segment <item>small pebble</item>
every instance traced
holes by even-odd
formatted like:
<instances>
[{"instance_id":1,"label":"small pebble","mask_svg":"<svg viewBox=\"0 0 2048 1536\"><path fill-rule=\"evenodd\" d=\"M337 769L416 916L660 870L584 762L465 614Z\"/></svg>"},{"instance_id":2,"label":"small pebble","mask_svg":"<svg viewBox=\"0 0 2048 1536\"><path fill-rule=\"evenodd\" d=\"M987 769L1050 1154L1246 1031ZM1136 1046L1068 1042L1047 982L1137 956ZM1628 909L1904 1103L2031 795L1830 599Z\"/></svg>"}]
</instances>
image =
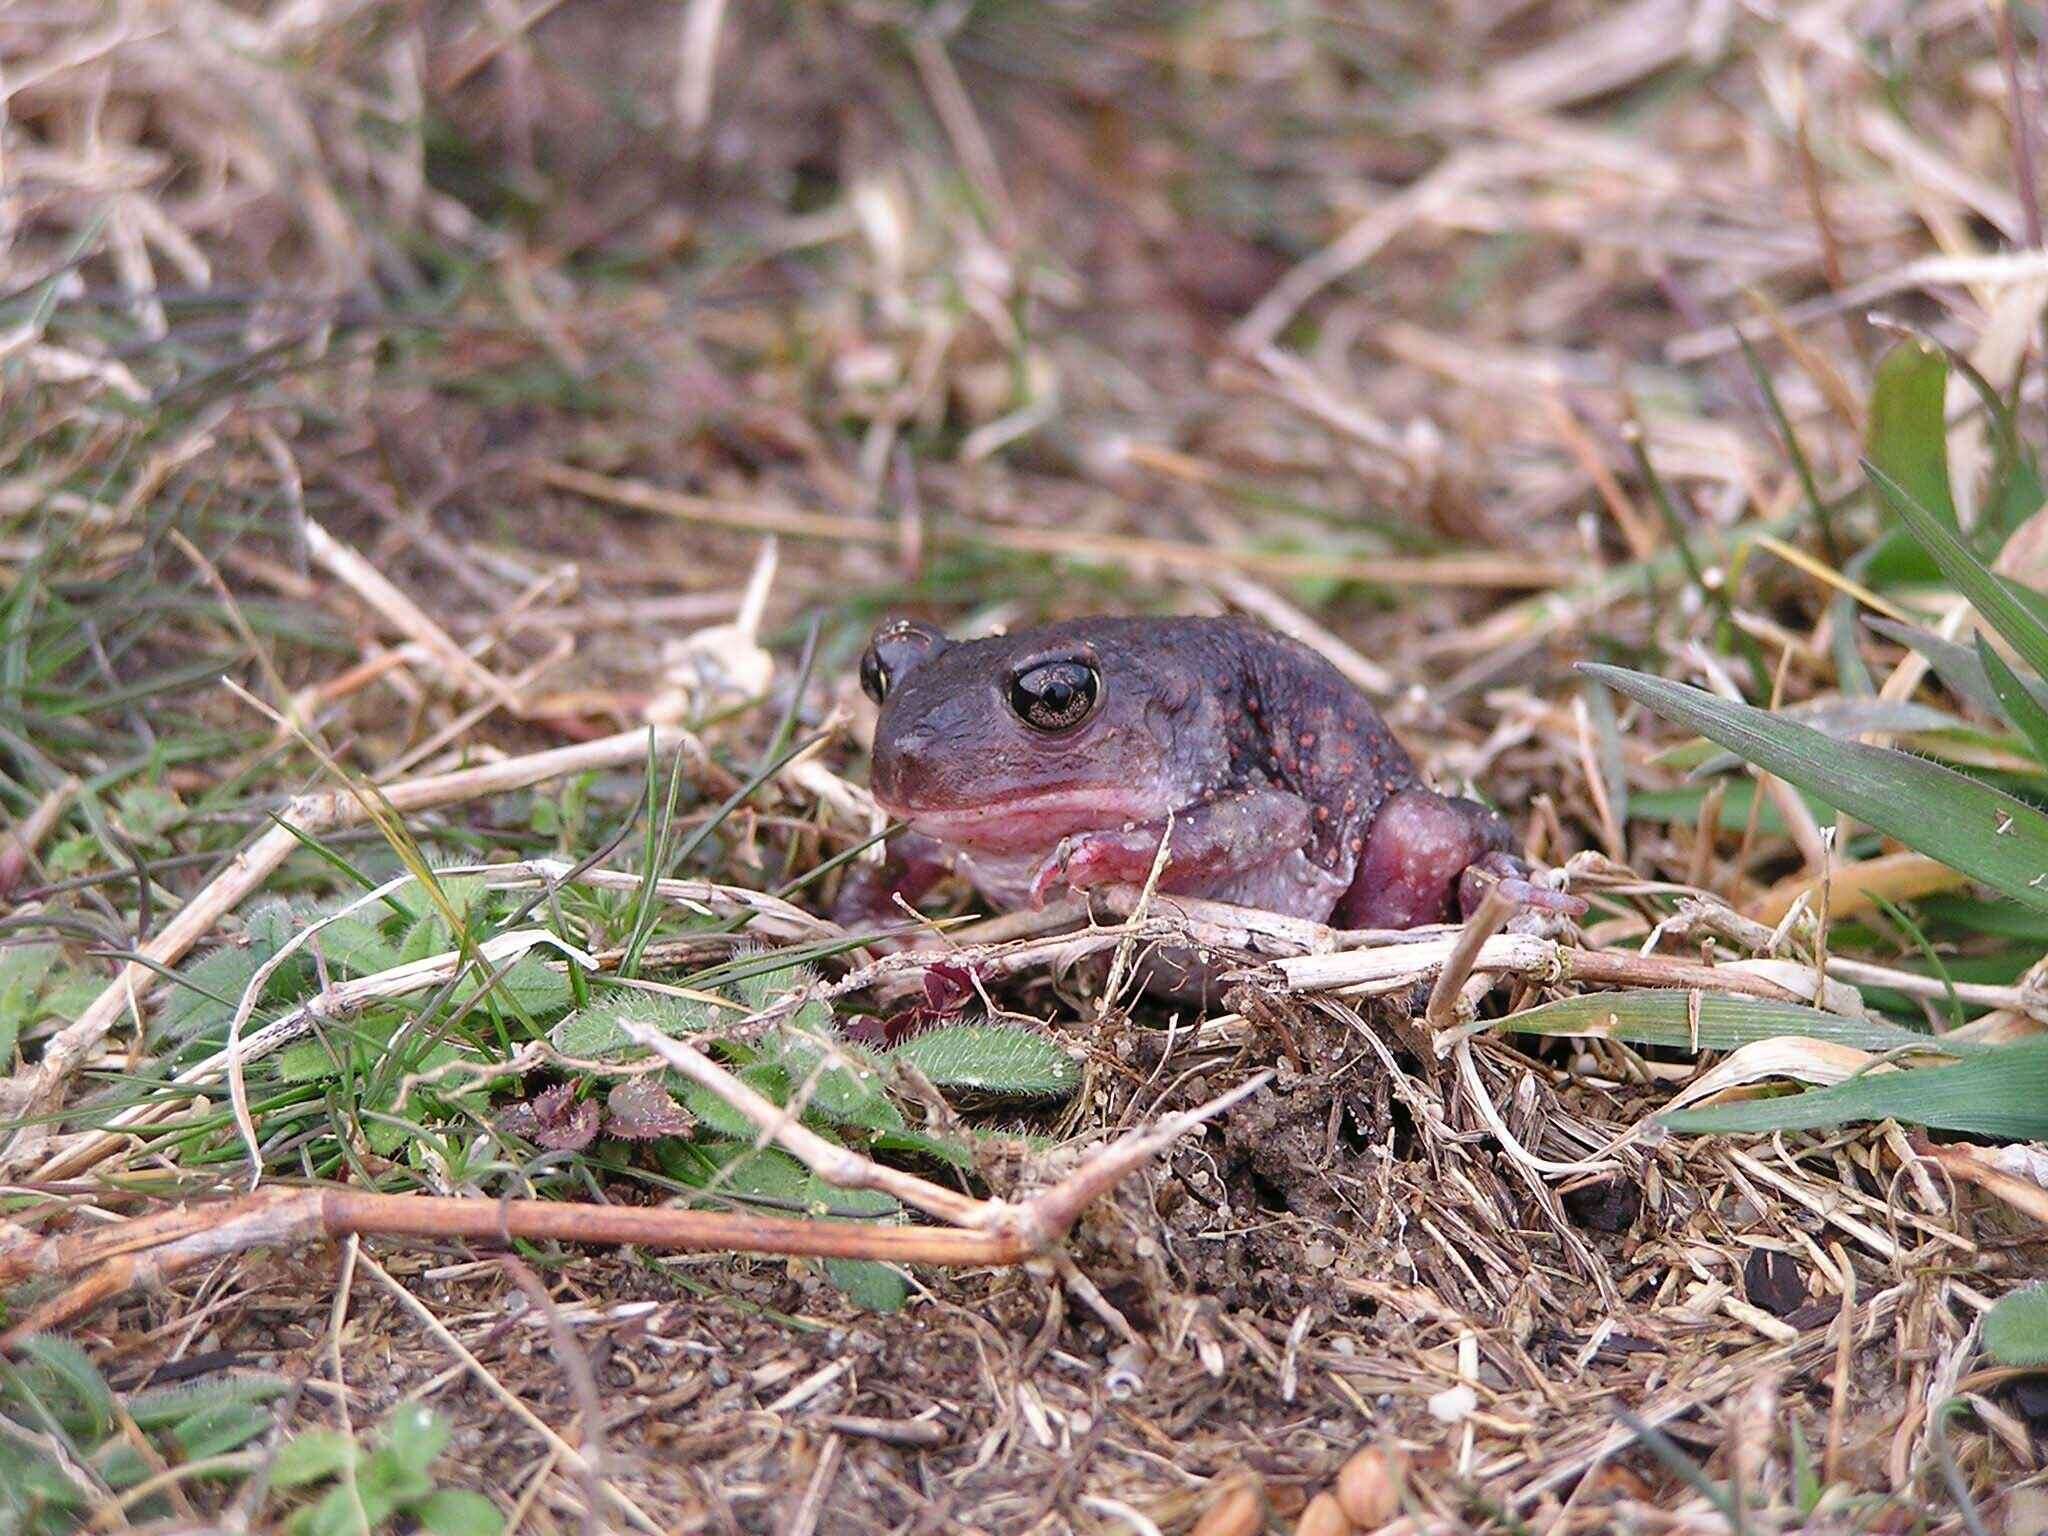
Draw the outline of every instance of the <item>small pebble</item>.
<instances>
[{"instance_id":1,"label":"small pebble","mask_svg":"<svg viewBox=\"0 0 2048 1536\"><path fill-rule=\"evenodd\" d=\"M1786 1317L1806 1302L1807 1289L1797 1261L1783 1250L1753 1249L1744 1265L1744 1291L1750 1303L1777 1317Z\"/></svg>"},{"instance_id":2,"label":"small pebble","mask_svg":"<svg viewBox=\"0 0 2048 1536\"><path fill-rule=\"evenodd\" d=\"M1335 1486L1337 1501L1352 1524L1364 1530L1374 1530L1393 1520L1401 1511L1405 1457L1396 1449L1368 1446L1352 1456L1339 1473Z\"/></svg>"},{"instance_id":3,"label":"small pebble","mask_svg":"<svg viewBox=\"0 0 2048 1536\"><path fill-rule=\"evenodd\" d=\"M1326 1491L1316 1495L1304 1509L1295 1527L1296 1536L1350 1536L1353 1526L1333 1493Z\"/></svg>"},{"instance_id":4,"label":"small pebble","mask_svg":"<svg viewBox=\"0 0 2048 1536\"><path fill-rule=\"evenodd\" d=\"M1575 1225L1591 1230L1612 1233L1626 1232L1633 1224L1642 1207L1642 1190L1634 1181L1624 1178L1614 1178L1569 1191L1562 1197L1566 1213Z\"/></svg>"},{"instance_id":5,"label":"small pebble","mask_svg":"<svg viewBox=\"0 0 2048 1536\"><path fill-rule=\"evenodd\" d=\"M1191 1536L1253 1536L1264 1527L1265 1503L1262 1483L1255 1475L1233 1482L1213 1501L1192 1529Z\"/></svg>"}]
</instances>

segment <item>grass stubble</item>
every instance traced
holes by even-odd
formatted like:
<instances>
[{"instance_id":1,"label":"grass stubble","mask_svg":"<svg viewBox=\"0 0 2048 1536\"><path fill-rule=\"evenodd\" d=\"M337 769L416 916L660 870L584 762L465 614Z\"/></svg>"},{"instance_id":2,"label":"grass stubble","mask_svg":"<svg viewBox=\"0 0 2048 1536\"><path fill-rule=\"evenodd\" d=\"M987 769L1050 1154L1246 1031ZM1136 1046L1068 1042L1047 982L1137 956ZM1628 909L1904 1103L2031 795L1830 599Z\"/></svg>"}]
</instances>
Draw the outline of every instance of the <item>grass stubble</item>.
<instances>
[{"instance_id":1,"label":"grass stubble","mask_svg":"<svg viewBox=\"0 0 2048 1536\"><path fill-rule=\"evenodd\" d=\"M2041 1151L1872 1122L1741 1137L1674 1135L1656 1115L1708 1095L2026 1043L2044 1022L2041 918L1764 773L1690 774L1713 751L1571 675L1580 658L1631 665L1959 768L2038 803L2048 774L1947 653L1870 627L1858 606L1969 648L1975 619L1949 580L1904 556L1860 457L1982 530L2014 510L2012 443L2041 440L2043 250L2032 173L2042 19L2031 7L1520 7L1497 19L1435 8L1045 7L404 6L323 0L287 7L49 5L0 17L10 192L0 399L0 1036L13 1052L0 1243L11 1328L63 1317L70 1343L0 1405L8 1439L68 1489L12 1519L243 1522L424 1518L383 1498L376 1426L426 1404L459 1450L436 1469L527 1529L1189 1529L1200 1516L1326 1519L1369 1446L1399 1530L2034 1530L2043 1504L2037 1397L1980 1348L1980 1319L2041 1267ZM903 607L976 628L1075 611L1246 611L1300 632L1370 691L1441 781L1477 783L1595 910L1562 940L1476 925L1391 943L1144 893L940 929L956 970L934 980L814 915L875 836L850 659L873 617ZM852 1046L845 1024L934 1000L962 975L1039 1098L975 1092L959 1061ZM1190 939L1247 957L1229 1012L1197 1022L1087 984L1137 944ZM1952 351L1933 434L1890 423L1873 307ZM132 1480L39 1392L64 1374L107 1382L146 1468ZM161 1436L148 1392L240 1383L243 1439ZM2019 515L1993 568L2038 587L2038 525ZM625 1051L563 1050L575 1019L617 1023ZM733 1257L770 1228L838 1255ZM334 1429L362 1454L313 1465Z\"/></svg>"}]
</instances>

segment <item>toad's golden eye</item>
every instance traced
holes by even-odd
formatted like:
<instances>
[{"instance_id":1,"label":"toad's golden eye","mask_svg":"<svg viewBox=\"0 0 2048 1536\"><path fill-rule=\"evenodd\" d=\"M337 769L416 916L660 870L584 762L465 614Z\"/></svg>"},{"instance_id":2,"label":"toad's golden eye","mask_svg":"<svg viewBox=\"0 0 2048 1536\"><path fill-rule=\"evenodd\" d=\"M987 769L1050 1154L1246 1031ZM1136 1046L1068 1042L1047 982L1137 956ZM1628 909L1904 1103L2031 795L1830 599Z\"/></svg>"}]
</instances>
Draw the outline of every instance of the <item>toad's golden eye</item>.
<instances>
[{"instance_id":1,"label":"toad's golden eye","mask_svg":"<svg viewBox=\"0 0 2048 1536\"><path fill-rule=\"evenodd\" d=\"M1020 720L1040 732L1057 733L1072 729L1086 719L1095 707L1101 691L1099 674L1093 666L1080 660L1059 660L1037 664L1013 677L1009 691L1009 705Z\"/></svg>"},{"instance_id":2,"label":"toad's golden eye","mask_svg":"<svg viewBox=\"0 0 2048 1536\"><path fill-rule=\"evenodd\" d=\"M886 698L891 680L889 670L882 660L876 647L871 645L864 653L859 666L859 678L862 689L875 704L880 705Z\"/></svg>"}]
</instances>

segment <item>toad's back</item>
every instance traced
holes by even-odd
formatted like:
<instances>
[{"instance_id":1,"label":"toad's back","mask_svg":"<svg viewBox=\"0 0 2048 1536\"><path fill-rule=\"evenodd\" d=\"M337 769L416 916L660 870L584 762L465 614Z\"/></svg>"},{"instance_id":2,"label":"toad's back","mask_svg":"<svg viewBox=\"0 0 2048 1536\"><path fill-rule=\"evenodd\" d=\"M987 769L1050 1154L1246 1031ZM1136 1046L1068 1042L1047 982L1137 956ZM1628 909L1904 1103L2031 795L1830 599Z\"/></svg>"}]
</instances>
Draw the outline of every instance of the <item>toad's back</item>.
<instances>
[{"instance_id":1,"label":"toad's back","mask_svg":"<svg viewBox=\"0 0 2048 1536\"><path fill-rule=\"evenodd\" d=\"M1237 618L1092 618L960 643L911 620L882 626L862 663L863 684L879 703L872 786L882 805L952 852L991 899L1009 905L1042 898L1054 887L1145 880L1166 841L1161 887L1354 926L1406 926L1447 917L1464 871L1501 855L1509 839L1502 819L1471 801L1446 799L1420 786L1412 762L1368 700L1321 656L1263 627Z\"/></svg>"}]
</instances>

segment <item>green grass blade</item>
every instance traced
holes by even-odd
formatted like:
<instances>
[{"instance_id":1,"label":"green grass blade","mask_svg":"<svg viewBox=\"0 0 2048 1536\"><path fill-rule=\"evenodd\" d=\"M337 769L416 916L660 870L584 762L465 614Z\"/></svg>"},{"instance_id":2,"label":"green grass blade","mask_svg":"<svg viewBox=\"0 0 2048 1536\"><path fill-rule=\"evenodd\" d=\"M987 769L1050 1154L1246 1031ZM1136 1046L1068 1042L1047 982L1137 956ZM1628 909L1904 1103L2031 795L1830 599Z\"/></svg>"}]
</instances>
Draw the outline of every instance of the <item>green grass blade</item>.
<instances>
[{"instance_id":1,"label":"green grass blade","mask_svg":"<svg viewBox=\"0 0 2048 1536\"><path fill-rule=\"evenodd\" d=\"M2048 677L2048 628L2031 606L1979 562L1949 527L1874 463L1866 459L1863 465L1874 486L1955 587L2012 647L2037 676Z\"/></svg>"},{"instance_id":2,"label":"green grass blade","mask_svg":"<svg viewBox=\"0 0 2048 1536\"><path fill-rule=\"evenodd\" d=\"M1947 452L1945 410L1948 364L1940 350L1922 341L1908 340L1893 348L1878 364L1870 408L1867 463L1874 463L1891 482L1904 488L1915 501L1952 530L1959 525L1951 491Z\"/></svg>"},{"instance_id":3,"label":"green grass blade","mask_svg":"<svg viewBox=\"0 0 2048 1536\"><path fill-rule=\"evenodd\" d=\"M1872 631L1921 655L1950 692L1994 718L1999 714L1998 698L1973 648L1943 638L1921 628L1867 615L1863 623ZM2048 690L2036 685L2036 696L2048 705Z\"/></svg>"},{"instance_id":4,"label":"green grass blade","mask_svg":"<svg viewBox=\"0 0 2048 1536\"><path fill-rule=\"evenodd\" d=\"M1827 1128L1855 1121L1894 1119L1907 1124L2012 1139L2048 1137L2048 1036L1984 1051L1956 1065L1900 1071L1873 1071L1840 1084L1785 1097L1685 1110L1662 1117L1671 1130L1692 1133L1732 1133Z\"/></svg>"},{"instance_id":5,"label":"green grass blade","mask_svg":"<svg viewBox=\"0 0 2048 1536\"><path fill-rule=\"evenodd\" d=\"M1695 730L1872 827L2033 908L2048 911L2048 817L2021 800L1956 771L1905 753L1837 740L1766 711L1722 699L1698 689L1605 664L1583 663L1579 669L1674 721Z\"/></svg>"},{"instance_id":6,"label":"green grass blade","mask_svg":"<svg viewBox=\"0 0 2048 1536\"><path fill-rule=\"evenodd\" d=\"M1843 549L1833 524L1831 512L1793 425L1782 403L1769 370L1764 367L1751 341L1738 328L1736 336L1753 378L1763 396L1806 497L1807 509L1814 519L1820 534L1824 553L1830 565L1839 569L1844 561Z\"/></svg>"},{"instance_id":7,"label":"green grass blade","mask_svg":"<svg viewBox=\"0 0 2048 1536\"><path fill-rule=\"evenodd\" d=\"M1516 1032L1552 1036L1600 1036L1639 1045L1706 1050L1732 1050L1760 1040L1785 1036L1804 1036L1875 1052L1934 1044L1933 1037L1881 1020L1856 1019L1798 1004L1742 995L1650 989L1574 996L1547 1003L1505 1019L1504 1026Z\"/></svg>"},{"instance_id":8,"label":"green grass blade","mask_svg":"<svg viewBox=\"0 0 2048 1536\"><path fill-rule=\"evenodd\" d=\"M1975 639L1978 657L2005 717L2011 725L2025 737L2036 760L2048 766L2048 708L2044 708L1980 632Z\"/></svg>"}]
</instances>

